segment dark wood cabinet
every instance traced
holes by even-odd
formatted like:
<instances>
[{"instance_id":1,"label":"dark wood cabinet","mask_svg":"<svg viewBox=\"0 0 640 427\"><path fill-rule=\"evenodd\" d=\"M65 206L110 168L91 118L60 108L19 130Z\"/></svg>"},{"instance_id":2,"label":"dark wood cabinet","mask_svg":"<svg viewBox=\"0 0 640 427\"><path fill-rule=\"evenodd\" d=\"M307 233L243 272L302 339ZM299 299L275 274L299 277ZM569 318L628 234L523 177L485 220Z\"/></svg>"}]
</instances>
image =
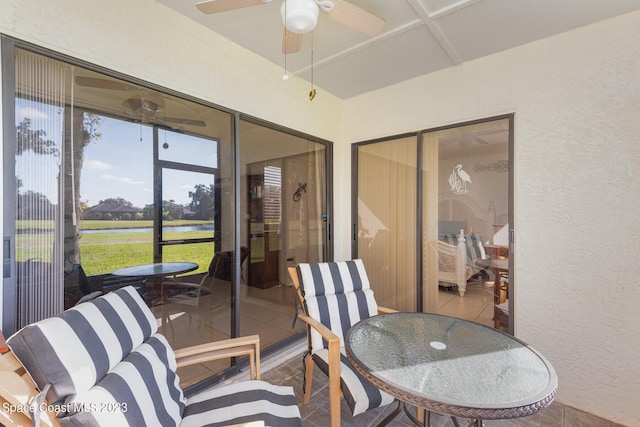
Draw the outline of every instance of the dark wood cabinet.
<instances>
[{"instance_id":1,"label":"dark wood cabinet","mask_svg":"<svg viewBox=\"0 0 640 427\"><path fill-rule=\"evenodd\" d=\"M278 275L278 266L280 250L280 236L279 223L269 223L265 221L264 188L264 175L257 174L248 176L248 202L249 224L248 223L250 258L248 277L248 284L255 287L266 288L279 284Z\"/></svg>"}]
</instances>

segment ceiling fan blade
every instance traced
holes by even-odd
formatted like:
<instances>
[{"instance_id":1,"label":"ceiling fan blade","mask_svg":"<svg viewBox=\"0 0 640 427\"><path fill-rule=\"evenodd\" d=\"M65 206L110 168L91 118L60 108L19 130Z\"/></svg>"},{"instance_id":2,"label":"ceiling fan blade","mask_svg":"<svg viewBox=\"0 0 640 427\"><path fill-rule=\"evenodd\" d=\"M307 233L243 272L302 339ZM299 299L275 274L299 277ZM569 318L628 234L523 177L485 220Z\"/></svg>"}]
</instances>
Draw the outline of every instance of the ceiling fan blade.
<instances>
[{"instance_id":1,"label":"ceiling fan blade","mask_svg":"<svg viewBox=\"0 0 640 427\"><path fill-rule=\"evenodd\" d=\"M283 33L282 46L282 53L290 54L291 53L295 53L299 51L301 47L303 36L303 34L295 33L289 31L285 28Z\"/></svg>"},{"instance_id":2,"label":"ceiling fan blade","mask_svg":"<svg viewBox=\"0 0 640 427\"><path fill-rule=\"evenodd\" d=\"M335 5L331 12L326 13L327 16L353 29L363 33L369 36L374 36L380 33L385 25L386 21L374 14L354 5L343 0L332 0Z\"/></svg>"},{"instance_id":3,"label":"ceiling fan blade","mask_svg":"<svg viewBox=\"0 0 640 427\"><path fill-rule=\"evenodd\" d=\"M197 120L180 118L166 117L161 119L166 122L171 123L180 124L205 127L206 125L205 121Z\"/></svg>"},{"instance_id":4,"label":"ceiling fan blade","mask_svg":"<svg viewBox=\"0 0 640 427\"><path fill-rule=\"evenodd\" d=\"M90 77L76 76L74 81L80 86L91 87L95 88L115 90L124 91L129 91L138 89L137 87L123 82L112 80L97 78Z\"/></svg>"},{"instance_id":5,"label":"ceiling fan blade","mask_svg":"<svg viewBox=\"0 0 640 427\"><path fill-rule=\"evenodd\" d=\"M196 3L196 7L204 14L213 14L248 7L269 3L272 0L207 0Z\"/></svg>"}]
</instances>

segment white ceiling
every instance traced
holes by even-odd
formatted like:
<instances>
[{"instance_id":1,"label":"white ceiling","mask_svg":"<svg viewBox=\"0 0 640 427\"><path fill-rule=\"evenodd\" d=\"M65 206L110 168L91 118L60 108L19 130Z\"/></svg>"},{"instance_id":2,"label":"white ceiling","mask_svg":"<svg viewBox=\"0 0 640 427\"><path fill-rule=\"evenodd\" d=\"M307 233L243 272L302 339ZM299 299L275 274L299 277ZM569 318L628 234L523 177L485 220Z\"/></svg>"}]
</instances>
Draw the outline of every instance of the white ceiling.
<instances>
[{"instance_id":1,"label":"white ceiling","mask_svg":"<svg viewBox=\"0 0 640 427\"><path fill-rule=\"evenodd\" d=\"M344 99L471 60L635 10L640 9L640 0L350 0L350 2L385 19L386 24L381 34L369 37L321 15L317 26L312 34L305 34L300 52L287 55L287 71L311 81L311 61L313 52L313 81L318 90L326 90ZM285 60L281 47L283 28L279 12L282 1L276 0L266 4L210 15L200 13L194 4L199 0L156 0L159 2L284 68Z\"/></svg>"}]
</instances>

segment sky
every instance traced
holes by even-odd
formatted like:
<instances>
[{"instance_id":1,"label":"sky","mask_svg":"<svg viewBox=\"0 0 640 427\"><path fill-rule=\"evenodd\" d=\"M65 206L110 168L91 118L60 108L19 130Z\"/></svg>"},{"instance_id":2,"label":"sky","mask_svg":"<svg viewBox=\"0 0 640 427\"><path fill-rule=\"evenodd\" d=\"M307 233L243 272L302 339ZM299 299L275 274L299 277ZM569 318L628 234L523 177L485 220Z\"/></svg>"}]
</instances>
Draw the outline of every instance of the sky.
<instances>
[{"instance_id":1,"label":"sky","mask_svg":"<svg viewBox=\"0 0 640 427\"><path fill-rule=\"evenodd\" d=\"M90 207L107 198L123 198L139 209L153 202L153 142L152 127L104 117L97 130L101 135L100 139L89 144L84 151L84 161L81 173L80 199ZM211 166L216 165L216 147L214 141L197 138L172 132L160 131L159 137L160 149L159 155L160 159L184 163ZM60 159L52 156L36 155L28 151L17 158L17 173L23 184L21 191L32 190L46 195L53 204L57 202L57 180L50 177L57 176ZM213 184L211 175L165 169L163 173L163 200L173 200L179 204L188 204L190 200L188 193L193 190L196 184ZM16 104L16 117L18 124L26 117L32 118L32 130L43 129L47 131L47 138L52 139L60 145L62 130L56 116L60 117L59 109L43 107L41 103L35 108L25 100ZM25 172L30 168L36 168L38 173L30 174ZM47 170L51 173L41 173Z\"/></svg>"},{"instance_id":2,"label":"sky","mask_svg":"<svg viewBox=\"0 0 640 427\"><path fill-rule=\"evenodd\" d=\"M104 118L98 130L102 135L99 141L90 143L86 148L81 180L81 200L92 206L107 198L121 197L131 202L135 206L141 208L153 202L153 139L151 127L114 119ZM160 159L187 163L211 165L215 163L215 145L210 141L170 132L160 131L159 138L161 147L166 143L168 148L160 148ZM213 184L211 176L198 173L165 169L163 173L163 200L173 200L179 204L188 204L190 200L188 193L193 190L196 184Z\"/></svg>"}]
</instances>

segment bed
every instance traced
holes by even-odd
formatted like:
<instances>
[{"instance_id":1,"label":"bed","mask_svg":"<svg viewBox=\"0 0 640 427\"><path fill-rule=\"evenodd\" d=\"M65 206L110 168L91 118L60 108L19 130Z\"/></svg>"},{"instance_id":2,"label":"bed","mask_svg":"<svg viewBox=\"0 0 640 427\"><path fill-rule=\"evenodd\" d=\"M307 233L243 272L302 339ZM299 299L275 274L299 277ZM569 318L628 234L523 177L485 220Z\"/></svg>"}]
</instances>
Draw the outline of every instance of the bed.
<instances>
[{"instance_id":1,"label":"bed","mask_svg":"<svg viewBox=\"0 0 640 427\"><path fill-rule=\"evenodd\" d=\"M458 234L453 234L445 233L440 235L437 242L438 260L438 276L439 286L447 288L455 287L462 297L466 291L468 280L479 273L484 270L475 263L479 259L486 259L486 253L483 246L481 237L472 233L465 235L464 229L460 229Z\"/></svg>"},{"instance_id":2,"label":"bed","mask_svg":"<svg viewBox=\"0 0 640 427\"><path fill-rule=\"evenodd\" d=\"M467 281L484 270L477 265L476 261L487 257L483 244L483 237L493 236L493 225L495 221L495 213L490 209L485 208L475 199L467 195L462 195L445 192L438 195L438 241L433 243L437 244L438 262L438 279L440 287L451 288L456 288L462 297L466 291Z\"/></svg>"}]
</instances>

